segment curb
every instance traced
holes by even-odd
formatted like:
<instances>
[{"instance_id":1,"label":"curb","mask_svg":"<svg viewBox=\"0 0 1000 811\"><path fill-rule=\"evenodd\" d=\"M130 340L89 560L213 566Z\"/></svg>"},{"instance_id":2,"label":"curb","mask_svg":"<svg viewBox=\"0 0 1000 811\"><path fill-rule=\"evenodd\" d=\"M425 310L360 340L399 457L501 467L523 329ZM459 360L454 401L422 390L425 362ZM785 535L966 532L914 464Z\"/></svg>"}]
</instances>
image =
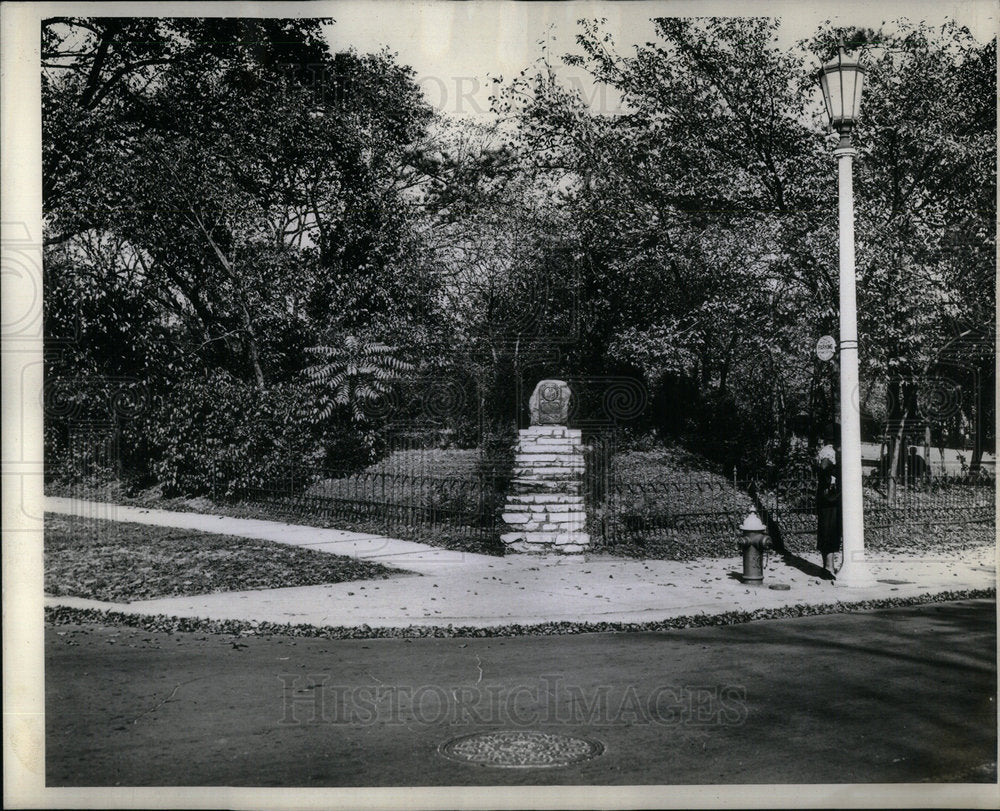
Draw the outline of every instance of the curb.
<instances>
[{"instance_id":1,"label":"curb","mask_svg":"<svg viewBox=\"0 0 1000 811\"><path fill-rule=\"evenodd\" d=\"M482 628L471 626L416 626L394 627L297 625L235 620L217 620L159 615L141 615L109 610L49 606L44 609L45 622L52 625L81 624L99 624L140 628L147 631L176 632L196 632L241 636L269 636L274 635L331 639L426 638L459 638L569 635L588 633L622 633L651 632L749 623L758 621L868 611L962 600L996 598L996 588L947 591L910 597L885 598L847 603L801 604L774 608L683 616L641 623L600 622L596 623L553 622L528 625L515 624Z\"/></svg>"}]
</instances>

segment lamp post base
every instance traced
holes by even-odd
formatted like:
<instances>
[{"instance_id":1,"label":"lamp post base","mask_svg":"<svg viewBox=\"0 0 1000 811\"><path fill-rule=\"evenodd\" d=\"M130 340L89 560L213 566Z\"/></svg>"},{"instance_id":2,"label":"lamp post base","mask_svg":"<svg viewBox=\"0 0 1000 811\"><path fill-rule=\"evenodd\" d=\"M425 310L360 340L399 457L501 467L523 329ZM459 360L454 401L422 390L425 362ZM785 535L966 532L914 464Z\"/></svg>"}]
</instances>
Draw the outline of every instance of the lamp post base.
<instances>
[{"instance_id":1,"label":"lamp post base","mask_svg":"<svg viewBox=\"0 0 1000 811\"><path fill-rule=\"evenodd\" d=\"M866 588L876 586L876 581L869 569L867 561L851 561L845 558L843 566L836 574L835 587L856 588Z\"/></svg>"}]
</instances>

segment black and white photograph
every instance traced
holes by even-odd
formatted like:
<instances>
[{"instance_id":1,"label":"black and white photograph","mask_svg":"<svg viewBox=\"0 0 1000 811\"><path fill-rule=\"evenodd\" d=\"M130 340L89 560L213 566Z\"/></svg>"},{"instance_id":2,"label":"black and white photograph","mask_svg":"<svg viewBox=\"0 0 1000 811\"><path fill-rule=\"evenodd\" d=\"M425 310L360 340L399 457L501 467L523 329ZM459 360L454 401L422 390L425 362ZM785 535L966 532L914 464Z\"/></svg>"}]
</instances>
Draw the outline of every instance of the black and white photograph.
<instances>
[{"instance_id":1,"label":"black and white photograph","mask_svg":"<svg viewBox=\"0 0 1000 811\"><path fill-rule=\"evenodd\" d=\"M352 0L302 3L2 3L4 806L14 808L336 808L997 807L997 27L996 2L574 2Z\"/></svg>"}]
</instances>

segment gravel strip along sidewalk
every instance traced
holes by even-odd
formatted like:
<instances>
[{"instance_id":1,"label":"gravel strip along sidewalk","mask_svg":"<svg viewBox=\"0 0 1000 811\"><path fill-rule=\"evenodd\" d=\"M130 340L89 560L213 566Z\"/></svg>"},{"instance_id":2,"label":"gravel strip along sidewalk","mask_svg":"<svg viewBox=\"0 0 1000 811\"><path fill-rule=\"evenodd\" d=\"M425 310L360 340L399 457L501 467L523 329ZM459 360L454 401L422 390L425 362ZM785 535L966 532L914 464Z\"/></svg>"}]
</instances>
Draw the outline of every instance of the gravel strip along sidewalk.
<instances>
[{"instance_id":1,"label":"gravel strip along sidewalk","mask_svg":"<svg viewBox=\"0 0 1000 811\"><path fill-rule=\"evenodd\" d=\"M500 629L537 627L594 629L643 628L686 618L747 615L750 619L849 610L926 601L943 594L995 593L997 548L988 546L937 554L881 554L868 556L877 584L869 589L842 589L822 577L816 560L772 555L761 586L741 583L742 564L734 542L733 558L690 561L638 560L596 555L556 557L520 555L501 558L456 552L377 536L262 521L124 507L116 505L47 498L47 511L98 518L164 525L266 539L374 560L421 574L385 580L165 598L122 603L47 596L44 605L141 617L168 617L235 623L234 628L257 625L368 630L415 629L415 635L433 635L434 629ZM771 590L770 585L788 586L787 590ZM580 631L539 631L544 634Z\"/></svg>"},{"instance_id":2,"label":"gravel strip along sidewalk","mask_svg":"<svg viewBox=\"0 0 1000 811\"><path fill-rule=\"evenodd\" d=\"M670 630L740 624L756 621L851 613L955 601L996 598L996 589L948 591L907 598L894 598L847 603L783 606L778 608L676 617L664 620L642 623L588 622L566 622L482 627L454 626L358 627L276 624L267 622L205 619L158 615L139 615L110 610L45 606L45 621L55 626L95 624L128 627L171 633L195 632L240 636L283 636L332 639L441 638L490 638L520 636L558 636L591 633L657 632Z\"/></svg>"}]
</instances>

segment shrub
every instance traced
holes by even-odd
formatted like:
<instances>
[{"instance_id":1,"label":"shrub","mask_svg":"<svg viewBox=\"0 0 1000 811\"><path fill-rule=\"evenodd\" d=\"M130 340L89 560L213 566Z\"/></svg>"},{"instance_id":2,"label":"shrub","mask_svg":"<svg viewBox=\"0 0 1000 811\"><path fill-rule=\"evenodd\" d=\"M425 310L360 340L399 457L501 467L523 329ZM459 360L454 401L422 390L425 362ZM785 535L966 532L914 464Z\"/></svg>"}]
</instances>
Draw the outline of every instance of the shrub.
<instances>
[{"instance_id":1,"label":"shrub","mask_svg":"<svg viewBox=\"0 0 1000 811\"><path fill-rule=\"evenodd\" d=\"M44 455L46 480L76 483L83 481L112 481L130 475L140 479L146 468L145 434L141 431L128 432L130 424L146 415L150 400L148 387L135 377L104 375L82 361L80 370L72 370L63 359L57 364L47 359L44 393ZM132 441L126 441L125 434L132 435Z\"/></svg>"},{"instance_id":2,"label":"shrub","mask_svg":"<svg viewBox=\"0 0 1000 811\"><path fill-rule=\"evenodd\" d=\"M513 465L516 445L518 436L515 423L494 422L484 425L481 433L479 447L480 454L476 471L477 476L505 481L510 475Z\"/></svg>"},{"instance_id":3,"label":"shrub","mask_svg":"<svg viewBox=\"0 0 1000 811\"><path fill-rule=\"evenodd\" d=\"M263 486L290 466L317 466L324 461L325 447L319 426L304 418L306 397L303 387L293 384L278 385L263 391L223 374L216 374L206 380L184 382L171 388L141 427L150 446L152 472L167 496L210 494L237 496Z\"/></svg>"}]
</instances>

